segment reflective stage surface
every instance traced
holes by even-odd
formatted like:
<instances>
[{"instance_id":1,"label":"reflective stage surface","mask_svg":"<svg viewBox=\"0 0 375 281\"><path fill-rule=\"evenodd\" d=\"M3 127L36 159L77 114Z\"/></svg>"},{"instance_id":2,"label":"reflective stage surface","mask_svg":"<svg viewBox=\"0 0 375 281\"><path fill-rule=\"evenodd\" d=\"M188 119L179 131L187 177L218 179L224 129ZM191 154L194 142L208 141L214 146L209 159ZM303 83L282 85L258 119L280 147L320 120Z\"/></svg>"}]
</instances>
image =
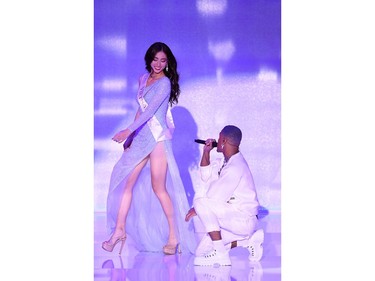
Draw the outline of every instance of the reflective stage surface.
<instances>
[{"instance_id":1,"label":"reflective stage surface","mask_svg":"<svg viewBox=\"0 0 375 281\"><path fill-rule=\"evenodd\" d=\"M263 258L258 262L252 262L248 261L248 252L242 248L235 248L231 250L230 255L232 266L214 267L202 267L193 265L194 256L189 253L167 256L162 253L139 252L135 249L131 240L127 239L121 256L118 255L119 246L118 244L112 253L107 252L101 249L101 242L108 238L102 230L105 229L105 213L95 213L95 236L94 281L146 280L159 281L221 280L276 281L281 279L281 242L280 223L281 215L278 213L269 213L260 219L260 225L265 231L264 251Z\"/></svg>"}]
</instances>

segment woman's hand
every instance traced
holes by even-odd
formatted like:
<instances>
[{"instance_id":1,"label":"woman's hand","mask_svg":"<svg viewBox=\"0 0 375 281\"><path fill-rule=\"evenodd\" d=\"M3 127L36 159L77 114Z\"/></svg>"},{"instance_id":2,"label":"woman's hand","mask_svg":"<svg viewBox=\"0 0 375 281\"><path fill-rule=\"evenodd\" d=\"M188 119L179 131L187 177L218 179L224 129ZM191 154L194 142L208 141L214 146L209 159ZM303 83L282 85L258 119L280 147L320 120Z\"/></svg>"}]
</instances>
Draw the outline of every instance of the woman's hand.
<instances>
[{"instance_id":1,"label":"woman's hand","mask_svg":"<svg viewBox=\"0 0 375 281\"><path fill-rule=\"evenodd\" d=\"M186 215L185 220L187 222L193 217L197 215L194 208L191 208Z\"/></svg>"},{"instance_id":2,"label":"woman's hand","mask_svg":"<svg viewBox=\"0 0 375 281\"><path fill-rule=\"evenodd\" d=\"M131 134L130 130L128 129L124 129L126 130L123 130L114 135L115 136L111 139L114 141L120 143L127 139Z\"/></svg>"}]
</instances>

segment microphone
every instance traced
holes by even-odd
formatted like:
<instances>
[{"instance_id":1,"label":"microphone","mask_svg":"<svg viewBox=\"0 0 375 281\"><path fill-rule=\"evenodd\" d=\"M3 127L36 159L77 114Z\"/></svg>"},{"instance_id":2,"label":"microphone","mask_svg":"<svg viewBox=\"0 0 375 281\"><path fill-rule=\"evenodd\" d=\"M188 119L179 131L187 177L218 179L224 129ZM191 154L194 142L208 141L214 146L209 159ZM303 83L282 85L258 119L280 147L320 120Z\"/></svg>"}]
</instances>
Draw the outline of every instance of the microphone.
<instances>
[{"instance_id":1,"label":"microphone","mask_svg":"<svg viewBox=\"0 0 375 281\"><path fill-rule=\"evenodd\" d=\"M204 144L205 146L206 142L206 141L198 139L193 140L197 143L202 144ZM213 141L212 144L213 147L217 147L217 142L215 141Z\"/></svg>"}]
</instances>

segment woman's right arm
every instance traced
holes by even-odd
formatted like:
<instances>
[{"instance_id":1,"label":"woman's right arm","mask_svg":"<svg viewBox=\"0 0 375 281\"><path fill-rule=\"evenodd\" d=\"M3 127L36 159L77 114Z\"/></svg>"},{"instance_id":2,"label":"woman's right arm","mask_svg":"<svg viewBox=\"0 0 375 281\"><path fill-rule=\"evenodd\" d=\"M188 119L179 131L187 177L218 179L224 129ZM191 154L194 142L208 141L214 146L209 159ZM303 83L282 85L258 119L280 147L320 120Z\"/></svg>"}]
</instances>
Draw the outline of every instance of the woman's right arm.
<instances>
[{"instance_id":1,"label":"woman's right arm","mask_svg":"<svg viewBox=\"0 0 375 281\"><path fill-rule=\"evenodd\" d=\"M165 100L169 98L170 88L170 82L168 78L161 80L158 84L159 85L155 85L156 89L155 90L159 92L150 100L150 101L144 112L139 112L138 118L132 124L128 126L128 129L132 132L145 123L151 118L152 118L161 105Z\"/></svg>"},{"instance_id":2,"label":"woman's right arm","mask_svg":"<svg viewBox=\"0 0 375 281\"><path fill-rule=\"evenodd\" d=\"M135 121L139 118L140 112L140 108L139 106L135 116L134 121Z\"/></svg>"}]
</instances>

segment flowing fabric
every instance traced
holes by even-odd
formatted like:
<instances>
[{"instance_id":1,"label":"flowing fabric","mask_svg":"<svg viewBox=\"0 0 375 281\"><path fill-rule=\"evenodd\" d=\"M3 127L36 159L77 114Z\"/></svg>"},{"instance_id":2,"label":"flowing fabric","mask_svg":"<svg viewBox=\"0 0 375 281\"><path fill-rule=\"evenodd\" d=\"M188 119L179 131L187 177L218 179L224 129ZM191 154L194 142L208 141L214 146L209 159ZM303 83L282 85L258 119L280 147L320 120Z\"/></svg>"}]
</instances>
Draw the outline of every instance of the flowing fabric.
<instances>
[{"instance_id":1,"label":"flowing fabric","mask_svg":"<svg viewBox=\"0 0 375 281\"><path fill-rule=\"evenodd\" d=\"M114 167L111 176L107 202L107 226L110 233L114 231L121 198L123 193L125 184L130 174L139 163L152 152L158 142L162 142L164 146L168 164L166 182L166 189L173 203L176 227L182 251L194 253L196 245L193 222L185 222L184 218L189 209L188 203L185 191L173 153L171 139L174 127L169 105L170 82L168 78L164 77L158 80L153 85L145 86L149 74L145 74L140 79L140 84L137 97L141 110L140 116L127 128L136 133L130 147L124 150L121 157ZM134 240L139 251L146 251L159 252L168 240L169 230L167 219L159 201L152 189L150 165L148 162L140 174L133 189L132 202L126 220L126 233Z\"/></svg>"}]
</instances>

